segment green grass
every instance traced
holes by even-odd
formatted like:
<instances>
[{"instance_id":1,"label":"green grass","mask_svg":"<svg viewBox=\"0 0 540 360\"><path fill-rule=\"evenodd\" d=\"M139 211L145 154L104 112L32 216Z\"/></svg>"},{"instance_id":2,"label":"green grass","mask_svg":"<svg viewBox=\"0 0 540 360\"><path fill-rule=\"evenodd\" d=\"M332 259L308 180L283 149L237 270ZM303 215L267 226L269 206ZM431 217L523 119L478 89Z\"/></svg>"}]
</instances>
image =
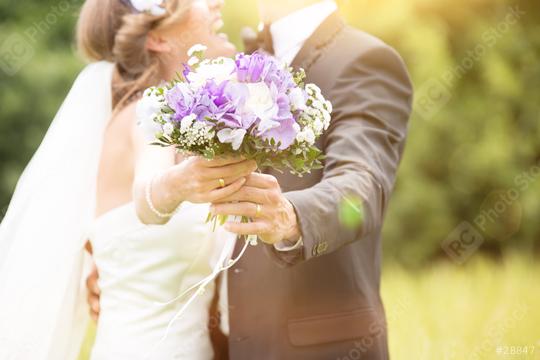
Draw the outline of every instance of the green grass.
<instances>
[{"instance_id":1,"label":"green grass","mask_svg":"<svg viewBox=\"0 0 540 360\"><path fill-rule=\"evenodd\" d=\"M387 309L390 351L393 359L435 360L500 359L540 359L540 265L522 255L508 255L504 261L498 262L479 257L463 266L459 266L448 263L440 263L427 269L412 271L406 271L397 266L386 266L383 277L383 298ZM512 346L528 347L529 354L513 355L497 354L497 349L501 345L503 351L512 352Z\"/></svg>"},{"instance_id":2,"label":"green grass","mask_svg":"<svg viewBox=\"0 0 540 360\"><path fill-rule=\"evenodd\" d=\"M525 256L513 254L498 262L478 256L463 266L441 263L420 270L408 270L396 265L387 265L384 270L382 291L387 313L389 330L389 343L392 360L507 360L540 359L540 264ZM529 354L512 355L496 354L499 346L501 350L511 352L513 347L527 347ZM87 360L92 340L91 330L79 360Z\"/></svg>"}]
</instances>

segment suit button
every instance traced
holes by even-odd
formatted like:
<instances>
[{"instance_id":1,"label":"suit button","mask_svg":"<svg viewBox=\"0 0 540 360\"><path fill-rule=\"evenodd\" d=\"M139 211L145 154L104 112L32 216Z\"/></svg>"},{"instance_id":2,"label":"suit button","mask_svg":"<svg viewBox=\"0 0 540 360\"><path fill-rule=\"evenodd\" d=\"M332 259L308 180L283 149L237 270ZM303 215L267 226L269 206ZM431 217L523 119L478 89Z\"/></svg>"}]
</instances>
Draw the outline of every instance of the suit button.
<instances>
[{"instance_id":1,"label":"suit button","mask_svg":"<svg viewBox=\"0 0 540 360\"><path fill-rule=\"evenodd\" d=\"M329 246L327 242L322 242L318 244L313 248L313 254L314 256L318 256L322 255L328 251L328 248Z\"/></svg>"},{"instance_id":2,"label":"suit button","mask_svg":"<svg viewBox=\"0 0 540 360\"><path fill-rule=\"evenodd\" d=\"M244 271L242 270L244 269L239 268L235 268L233 271L234 274L239 274Z\"/></svg>"}]
</instances>

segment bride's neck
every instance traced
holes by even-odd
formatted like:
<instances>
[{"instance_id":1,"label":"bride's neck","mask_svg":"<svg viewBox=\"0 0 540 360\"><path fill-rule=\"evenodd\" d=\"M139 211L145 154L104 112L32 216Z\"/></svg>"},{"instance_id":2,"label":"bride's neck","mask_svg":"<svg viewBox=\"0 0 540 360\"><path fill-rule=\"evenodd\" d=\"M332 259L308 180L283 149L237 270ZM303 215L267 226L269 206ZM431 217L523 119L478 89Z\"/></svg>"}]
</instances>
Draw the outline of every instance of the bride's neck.
<instances>
[{"instance_id":1,"label":"bride's neck","mask_svg":"<svg viewBox=\"0 0 540 360\"><path fill-rule=\"evenodd\" d=\"M165 81L170 81L175 78L175 76L178 70L178 68L174 68L171 66L167 66L164 64L160 64L160 78Z\"/></svg>"}]
</instances>

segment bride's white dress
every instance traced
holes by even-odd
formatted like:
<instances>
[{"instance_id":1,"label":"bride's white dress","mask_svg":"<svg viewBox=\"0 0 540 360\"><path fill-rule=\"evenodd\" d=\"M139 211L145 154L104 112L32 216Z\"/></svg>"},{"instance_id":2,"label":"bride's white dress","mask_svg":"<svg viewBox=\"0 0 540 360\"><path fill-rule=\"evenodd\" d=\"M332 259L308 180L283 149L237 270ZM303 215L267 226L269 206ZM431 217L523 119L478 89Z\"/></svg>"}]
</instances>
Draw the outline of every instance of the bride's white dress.
<instances>
[{"instance_id":1,"label":"bride's white dress","mask_svg":"<svg viewBox=\"0 0 540 360\"><path fill-rule=\"evenodd\" d=\"M169 323L190 295L166 307L156 304L167 302L176 297L179 293L200 281L212 272L210 261L216 239L210 224L204 223L209 209L207 205L184 203L174 217L165 225L144 225L137 219L133 202L109 211L95 220L89 235L94 251L94 258L100 275L99 282L101 289L101 308L92 360L143 359L156 359L163 360L174 359L205 360L212 359L213 353L207 328L210 304L213 292L213 283L189 306L188 310L172 326L166 338L162 341Z\"/></svg>"},{"instance_id":2,"label":"bride's white dress","mask_svg":"<svg viewBox=\"0 0 540 360\"><path fill-rule=\"evenodd\" d=\"M96 262L100 273L101 299L101 312L92 356L94 360L180 359L207 360L213 357L207 326L214 279L232 251L235 235L212 231L212 224L205 224L209 205L182 204L179 212L165 225L144 225L138 220L133 202L117 208L95 219L97 177L104 132L112 113L111 86L114 63L98 62L87 66L78 77L51 125L42 143L21 177L7 212L0 226L0 359L35 360L76 360L87 328L88 312L86 299L85 272L89 264L84 248L87 240L91 238ZM191 301L192 293L168 306L158 306L156 302L167 302L211 274L206 292ZM162 342L167 326L187 300L189 305Z\"/></svg>"}]
</instances>

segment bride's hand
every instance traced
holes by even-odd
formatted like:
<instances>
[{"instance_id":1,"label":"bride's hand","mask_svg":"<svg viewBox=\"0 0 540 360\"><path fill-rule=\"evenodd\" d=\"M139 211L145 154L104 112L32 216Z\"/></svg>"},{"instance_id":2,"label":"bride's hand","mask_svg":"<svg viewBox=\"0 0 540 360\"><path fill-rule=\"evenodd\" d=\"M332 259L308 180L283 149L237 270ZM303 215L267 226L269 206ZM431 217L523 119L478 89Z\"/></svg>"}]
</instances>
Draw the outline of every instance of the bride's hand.
<instances>
[{"instance_id":1,"label":"bride's hand","mask_svg":"<svg viewBox=\"0 0 540 360\"><path fill-rule=\"evenodd\" d=\"M87 299L90 310L90 314L92 319L96 322L98 321L100 310L100 289L98 285L99 274L98 273L97 268L95 264L92 265L92 270L86 281L86 285L88 290L88 295Z\"/></svg>"},{"instance_id":2,"label":"bride's hand","mask_svg":"<svg viewBox=\"0 0 540 360\"><path fill-rule=\"evenodd\" d=\"M168 199L177 205L185 201L196 203L209 203L230 196L239 190L244 185L247 176L256 170L257 166L256 162L252 160L245 160L239 157L208 160L201 157L191 157L178 164L171 167L155 180L153 193L164 200ZM155 194L156 191L161 192L161 194Z\"/></svg>"}]
</instances>

